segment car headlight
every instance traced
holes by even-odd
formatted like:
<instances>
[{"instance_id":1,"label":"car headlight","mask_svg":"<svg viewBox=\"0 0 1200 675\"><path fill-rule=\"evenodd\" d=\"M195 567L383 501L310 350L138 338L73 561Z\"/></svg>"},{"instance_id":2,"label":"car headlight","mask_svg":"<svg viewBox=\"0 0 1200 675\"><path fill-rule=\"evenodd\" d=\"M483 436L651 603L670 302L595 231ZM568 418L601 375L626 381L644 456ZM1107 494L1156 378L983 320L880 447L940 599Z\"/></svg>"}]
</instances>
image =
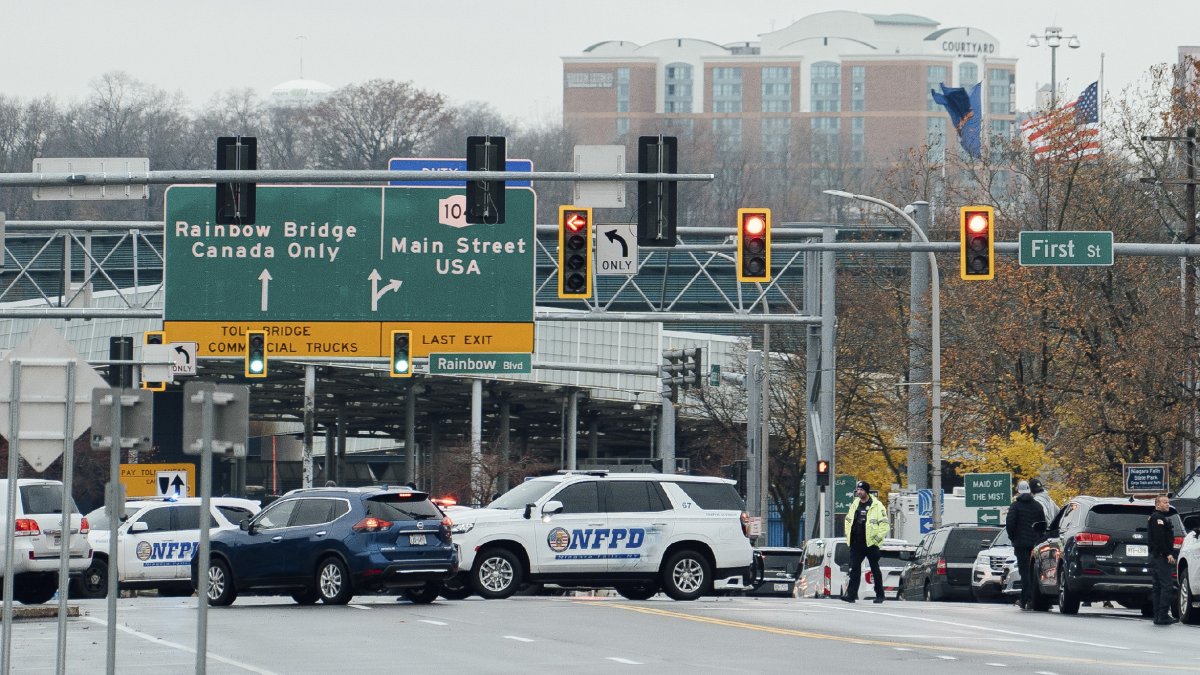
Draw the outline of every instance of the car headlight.
<instances>
[{"instance_id":1,"label":"car headlight","mask_svg":"<svg viewBox=\"0 0 1200 675\"><path fill-rule=\"evenodd\" d=\"M470 532L474 528L475 524L471 523L455 522L451 528L451 533L456 535L459 534L464 534Z\"/></svg>"}]
</instances>

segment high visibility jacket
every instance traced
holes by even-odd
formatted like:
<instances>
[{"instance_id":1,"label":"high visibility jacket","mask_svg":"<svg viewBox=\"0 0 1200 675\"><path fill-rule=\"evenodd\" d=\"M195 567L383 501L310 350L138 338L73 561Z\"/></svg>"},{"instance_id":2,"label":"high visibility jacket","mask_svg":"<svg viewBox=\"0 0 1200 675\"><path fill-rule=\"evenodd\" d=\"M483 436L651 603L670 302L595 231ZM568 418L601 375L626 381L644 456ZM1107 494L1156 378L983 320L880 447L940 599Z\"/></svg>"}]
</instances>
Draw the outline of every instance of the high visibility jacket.
<instances>
[{"instance_id":1,"label":"high visibility jacket","mask_svg":"<svg viewBox=\"0 0 1200 675\"><path fill-rule=\"evenodd\" d=\"M872 495L868 498L872 501L868 507L865 536L867 547L879 546L889 534L889 525L886 511L881 501ZM844 525L847 544L850 545L850 540L854 516L861 502L857 497L852 501L844 521Z\"/></svg>"}]
</instances>

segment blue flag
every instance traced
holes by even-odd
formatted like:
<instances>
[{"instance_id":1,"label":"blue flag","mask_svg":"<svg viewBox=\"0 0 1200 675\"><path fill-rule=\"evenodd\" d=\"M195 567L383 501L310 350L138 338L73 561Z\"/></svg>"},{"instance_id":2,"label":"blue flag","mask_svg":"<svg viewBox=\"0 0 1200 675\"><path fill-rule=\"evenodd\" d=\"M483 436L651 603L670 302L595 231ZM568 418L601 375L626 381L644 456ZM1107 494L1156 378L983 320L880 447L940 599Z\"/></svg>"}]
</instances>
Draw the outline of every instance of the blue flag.
<instances>
[{"instance_id":1,"label":"blue flag","mask_svg":"<svg viewBox=\"0 0 1200 675\"><path fill-rule=\"evenodd\" d=\"M943 92L931 91L934 101L944 107L948 113L964 150L973 157L977 158L981 157L981 135L982 115L980 97L980 83L976 84L969 94L962 87L946 87L943 82L940 86Z\"/></svg>"}]
</instances>

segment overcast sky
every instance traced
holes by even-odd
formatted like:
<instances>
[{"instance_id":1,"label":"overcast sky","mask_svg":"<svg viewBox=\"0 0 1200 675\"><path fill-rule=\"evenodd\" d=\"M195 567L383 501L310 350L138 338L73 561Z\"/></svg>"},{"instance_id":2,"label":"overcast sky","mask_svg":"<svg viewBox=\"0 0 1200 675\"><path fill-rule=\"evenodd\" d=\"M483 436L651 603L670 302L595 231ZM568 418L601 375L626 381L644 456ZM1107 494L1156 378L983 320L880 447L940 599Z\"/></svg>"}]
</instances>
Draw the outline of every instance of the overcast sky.
<instances>
[{"instance_id":1,"label":"overcast sky","mask_svg":"<svg viewBox=\"0 0 1200 675\"><path fill-rule=\"evenodd\" d=\"M50 93L63 101L85 98L92 80L109 71L124 70L137 79L185 96L198 108L223 89L250 87L265 98L275 84L302 76L337 87L378 77L413 82L419 87L444 93L455 104L485 100L502 114L528 122L558 121L561 115L562 56L577 55L596 42L618 38L644 44L658 39L685 37L724 43L749 40L812 13L837 9L877 13L913 13L938 21L942 27L973 26L994 34L1000 42L998 56L1019 57L1017 107L1031 108L1036 85L1050 80L1050 49L1026 47L1028 36L1055 24L1080 37L1081 49L1058 49L1058 76L1070 98L1099 75L1102 51L1105 55L1105 89L1116 94L1155 63L1175 62L1178 45L1200 44L1200 3L1196 0L994 0L990 3L955 0L854 0L845 1L703 0L494 0L490 2L381 0L18 0L5 4L0 55L0 94L26 99Z\"/></svg>"}]
</instances>

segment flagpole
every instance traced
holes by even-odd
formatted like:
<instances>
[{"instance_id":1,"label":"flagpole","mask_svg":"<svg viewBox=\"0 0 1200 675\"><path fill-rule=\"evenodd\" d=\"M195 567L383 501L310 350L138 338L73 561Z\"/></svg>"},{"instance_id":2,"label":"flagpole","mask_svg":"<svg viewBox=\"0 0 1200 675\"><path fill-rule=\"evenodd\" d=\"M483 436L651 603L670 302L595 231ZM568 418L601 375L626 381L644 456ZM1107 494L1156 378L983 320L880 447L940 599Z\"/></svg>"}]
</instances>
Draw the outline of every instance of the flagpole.
<instances>
[{"instance_id":1,"label":"flagpole","mask_svg":"<svg viewBox=\"0 0 1200 675\"><path fill-rule=\"evenodd\" d=\"M988 100L989 90L989 82L987 74L987 61L986 54L981 55L982 74L979 84L981 91L980 103L981 110L981 157L983 153L982 148L986 148L990 149L990 131L988 125L988 119L989 105Z\"/></svg>"},{"instance_id":2,"label":"flagpole","mask_svg":"<svg viewBox=\"0 0 1200 675\"><path fill-rule=\"evenodd\" d=\"M1104 85L1105 52L1100 53L1100 69L1098 90L1097 111L1097 122L1102 136L1103 115Z\"/></svg>"}]
</instances>

